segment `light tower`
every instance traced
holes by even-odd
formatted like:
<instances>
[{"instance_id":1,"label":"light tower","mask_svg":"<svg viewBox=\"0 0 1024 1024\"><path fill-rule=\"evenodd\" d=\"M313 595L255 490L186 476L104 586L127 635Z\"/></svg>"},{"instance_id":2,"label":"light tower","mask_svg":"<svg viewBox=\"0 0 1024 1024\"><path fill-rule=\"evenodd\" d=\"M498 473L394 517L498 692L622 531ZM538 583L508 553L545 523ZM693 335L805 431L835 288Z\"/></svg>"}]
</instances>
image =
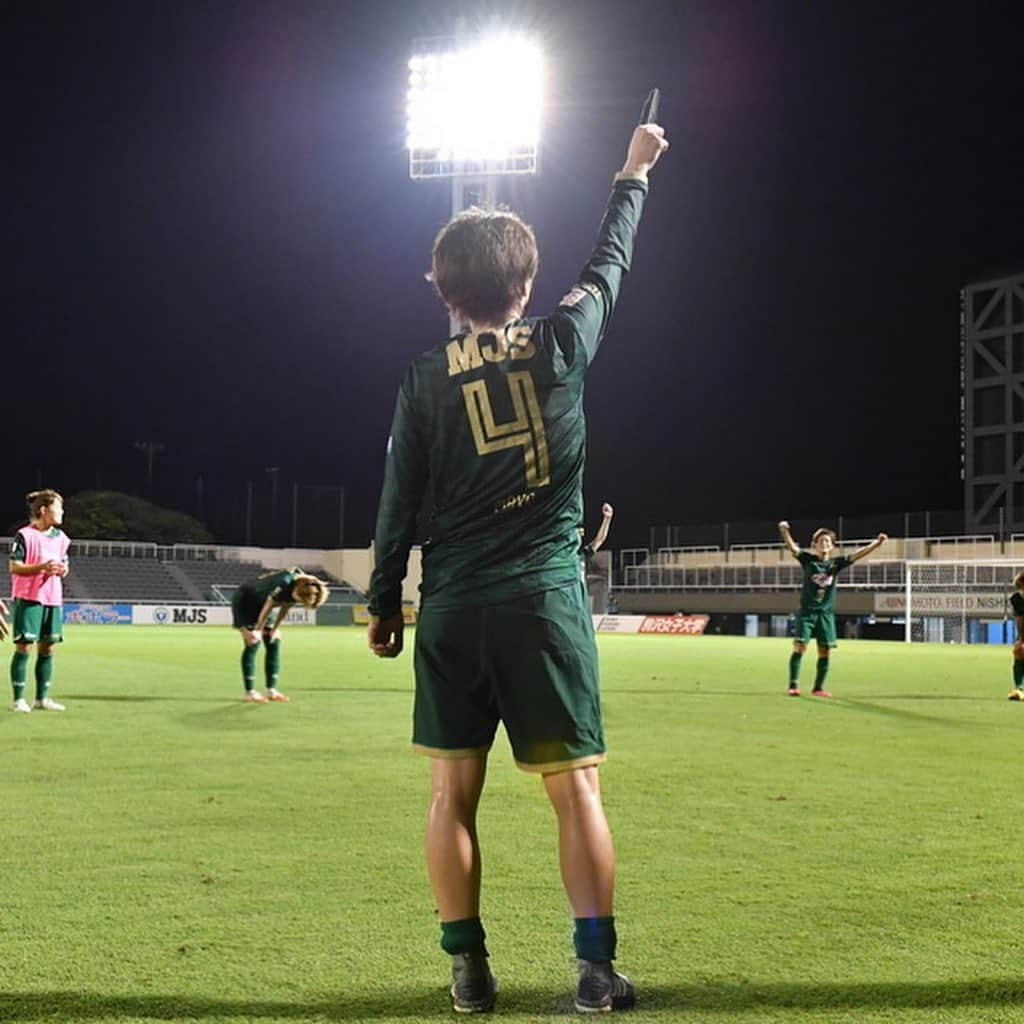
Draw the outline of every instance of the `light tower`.
<instances>
[{"instance_id":1,"label":"light tower","mask_svg":"<svg viewBox=\"0 0 1024 1024\"><path fill-rule=\"evenodd\" d=\"M410 61L407 118L407 144L411 179L452 178L452 215L474 206L493 209L497 203L497 178L506 175L531 175L538 171L543 80L543 59L538 45L526 36L510 32L471 35L460 29L454 37L416 40ZM450 327L454 335L462 326L452 321Z\"/></svg>"}]
</instances>

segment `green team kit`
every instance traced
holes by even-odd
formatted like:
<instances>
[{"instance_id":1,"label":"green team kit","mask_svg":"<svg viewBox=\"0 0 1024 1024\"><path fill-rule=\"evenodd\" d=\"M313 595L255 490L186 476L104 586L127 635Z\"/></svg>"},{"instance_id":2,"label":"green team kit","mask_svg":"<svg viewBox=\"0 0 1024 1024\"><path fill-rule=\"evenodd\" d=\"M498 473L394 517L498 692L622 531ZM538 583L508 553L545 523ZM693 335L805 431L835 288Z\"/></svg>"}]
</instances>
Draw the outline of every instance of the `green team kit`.
<instances>
[{"instance_id":1,"label":"green team kit","mask_svg":"<svg viewBox=\"0 0 1024 1024\"><path fill-rule=\"evenodd\" d=\"M429 494L429 538L422 546L421 606L416 637L417 694L413 744L436 756L463 756L489 747L499 718L503 719L519 765L528 769L598 762L604 755L597 688L596 645L581 583L579 526L583 519L582 488L586 437L583 396L585 374L598 349L630 261L647 185L638 178L616 180L593 253L578 282L549 317L521 319L495 331L459 335L414 360L403 377L392 423L375 539L376 563L370 587L370 612L385 619L400 611L402 584L421 506Z\"/></svg>"},{"instance_id":2,"label":"green team kit","mask_svg":"<svg viewBox=\"0 0 1024 1024\"><path fill-rule=\"evenodd\" d=\"M261 611L268 598L273 600L277 605L294 603L293 590L296 579L301 573L301 569L293 568L264 574L240 586L235 592L232 598L232 606L233 628L252 628L256 625Z\"/></svg>"},{"instance_id":3,"label":"green team kit","mask_svg":"<svg viewBox=\"0 0 1024 1024\"><path fill-rule=\"evenodd\" d=\"M821 646L832 647L837 646L834 610L838 575L853 562L847 555L828 559L820 559L811 552L801 550L796 557L802 567L803 573L799 612L796 617L794 638L805 643L813 636Z\"/></svg>"}]
</instances>

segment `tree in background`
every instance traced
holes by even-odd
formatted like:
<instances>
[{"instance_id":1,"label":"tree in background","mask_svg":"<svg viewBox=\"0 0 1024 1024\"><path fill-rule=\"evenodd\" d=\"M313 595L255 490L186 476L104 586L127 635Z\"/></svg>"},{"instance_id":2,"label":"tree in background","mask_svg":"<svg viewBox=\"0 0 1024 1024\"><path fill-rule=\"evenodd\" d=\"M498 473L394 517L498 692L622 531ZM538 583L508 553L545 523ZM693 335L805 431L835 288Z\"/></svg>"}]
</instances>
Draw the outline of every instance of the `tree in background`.
<instances>
[{"instance_id":1,"label":"tree in background","mask_svg":"<svg viewBox=\"0 0 1024 1024\"><path fill-rule=\"evenodd\" d=\"M191 516L161 507L143 499L115 491L85 491L68 498L66 516L70 533L75 539L134 540L163 544L194 543L202 544L213 543L214 537L203 524Z\"/></svg>"}]
</instances>

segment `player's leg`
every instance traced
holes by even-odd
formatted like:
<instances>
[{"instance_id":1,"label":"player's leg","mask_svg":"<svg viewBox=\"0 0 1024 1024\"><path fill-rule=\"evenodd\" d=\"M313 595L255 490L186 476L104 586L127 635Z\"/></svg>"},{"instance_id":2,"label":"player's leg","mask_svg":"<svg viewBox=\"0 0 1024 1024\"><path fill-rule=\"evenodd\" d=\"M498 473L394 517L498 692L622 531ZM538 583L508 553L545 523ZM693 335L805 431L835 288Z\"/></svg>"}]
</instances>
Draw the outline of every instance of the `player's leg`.
<instances>
[{"instance_id":1,"label":"player's leg","mask_svg":"<svg viewBox=\"0 0 1024 1024\"><path fill-rule=\"evenodd\" d=\"M1012 672L1013 682L1013 687L1008 696L1010 700L1024 701L1024 642L1017 641L1013 646L1013 668Z\"/></svg>"},{"instance_id":2,"label":"player's leg","mask_svg":"<svg viewBox=\"0 0 1024 1024\"><path fill-rule=\"evenodd\" d=\"M414 659L416 683L413 738L415 749L431 757L431 793L425 835L425 852L429 878L440 918L442 949L452 957L452 1000L457 1012L486 1012L494 1007L497 983L488 966L485 933L480 914L482 863L476 824L477 810L485 779L487 755L497 726L497 709L486 678L480 639L480 610L437 612L422 608L417 626Z\"/></svg>"},{"instance_id":3,"label":"player's leg","mask_svg":"<svg viewBox=\"0 0 1024 1024\"><path fill-rule=\"evenodd\" d=\"M10 665L10 676L13 698L11 709L16 712L31 712L31 706L24 696L27 681L28 667L32 645L38 641L42 625L42 606L37 602L15 599L13 605L12 637L14 649Z\"/></svg>"},{"instance_id":4,"label":"player's leg","mask_svg":"<svg viewBox=\"0 0 1024 1024\"><path fill-rule=\"evenodd\" d=\"M252 634L259 617L261 606L259 600L248 599L245 590L241 589L232 596L232 627L238 631L243 644L240 662L243 690L243 700L254 703L263 703L267 699L255 688L256 670L256 660L259 648L260 638Z\"/></svg>"},{"instance_id":5,"label":"player's leg","mask_svg":"<svg viewBox=\"0 0 1024 1024\"><path fill-rule=\"evenodd\" d=\"M823 613L818 616L814 631L814 636L817 642L818 657L816 667L816 671L812 695L820 697L827 697L831 696L825 685L830 665L830 654L837 644L834 614Z\"/></svg>"},{"instance_id":6,"label":"player's leg","mask_svg":"<svg viewBox=\"0 0 1024 1024\"><path fill-rule=\"evenodd\" d=\"M793 646L789 660L788 688L787 693L791 696L800 696L799 679L802 661L811 633L811 623L808 617L799 613L795 618Z\"/></svg>"},{"instance_id":7,"label":"player's leg","mask_svg":"<svg viewBox=\"0 0 1024 1024\"><path fill-rule=\"evenodd\" d=\"M50 698L49 692L53 677L54 663L54 648L56 644L63 642L62 627L62 609L58 606L45 606L42 610L42 621L34 670L35 684L35 694L34 709L52 711L65 711L64 705Z\"/></svg>"},{"instance_id":8,"label":"player's leg","mask_svg":"<svg viewBox=\"0 0 1024 1024\"><path fill-rule=\"evenodd\" d=\"M593 766L544 775L545 789L557 814L559 835L559 856L561 876L574 918L574 946L579 966L579 976L575 998L576 1008L583 1013L628 1009L635 1004L635 992L629 979L613 969L617 943L614 908L615 855L613 841L601 798L598 766Z\"/></svg>"},{"instance_id":9,"label":"player's leg","mask_svg":"<svg viewBox=\"0 0 1024 1024\"><path fill-rule=\"evenodd\" d=\"M264 629L262 637L264 648L265 696L268 701L277 702L289 702L290 698L282 693L277 689L280 673L281 651L281 638L278 632Z\"/></svg>"},{"instance_id":10,"label":"player's leg","mask_svg":"<svg viewBox=\"0 0 1024 1024\"><path fill-rule=\"evenodd\" d=\"M583 586L578 585L511 602L493 611L493 629L486 634L491 643L501 715L520 769L540 774L557 817L561 875L574 920L574 946L580 964L575 1006L583 1012L628 1008L636 1001L631 982L611 968L616 952L614 905L615 859L613 841L602 804L597 765L606 759L601 713L596 642Z\"/></svg>"}]
</instances>

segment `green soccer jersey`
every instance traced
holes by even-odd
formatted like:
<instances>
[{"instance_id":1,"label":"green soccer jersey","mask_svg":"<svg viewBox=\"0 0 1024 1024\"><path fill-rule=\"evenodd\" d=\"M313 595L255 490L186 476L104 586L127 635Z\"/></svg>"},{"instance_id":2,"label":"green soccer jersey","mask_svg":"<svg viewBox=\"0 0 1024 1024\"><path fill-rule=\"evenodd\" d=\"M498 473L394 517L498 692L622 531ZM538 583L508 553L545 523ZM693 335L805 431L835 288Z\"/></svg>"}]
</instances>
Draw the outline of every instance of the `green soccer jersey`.
<instances>
[{"instance_id":1,"label":"green soccer jersey","mask_svg":"<svg viewBox=\"0 0 1024 1024\"><path fill-rule=\"evenodd\" d=\"M269 597L277 604L294 603L293 588L296 578L303 571L298 568L287 569L266 573L242 585L239 589L239 593L244 595L247 600L254 603L258 602L260 608Z\"/></svg>"},{"instance_id":2,"label":"green soccer jersey","mask_svg":"<svg viewBox=\"0 0 1024 1024\"><path fill-rule=\"evenodd\" d=\"M796 557L803 570L803 580L800 603L800 613L834 612L837 578L838 574L852 564L852 560L845 555L830 559L819 559L811 551L800 551Z\"/></svg>"},{"instance_id":3,"label":"green soccer jersey","mask_svg":"<svg viewBox=\"0 0 1024 1024\"><path fill-rule=\"evenodd\" d=\"M459 335L416 359L407 370L399 391L389 440L375 538L376 565L370 582L370 610L385 617L400 610L401 588L421 506L429 494L429 539L423 543L422 603L437 608L501 602L580 581L578 524L582 521L582 480L585 454L584 375L597 351L629 265L647 184L639 179L621 179L614 185L594 251L578 282L549 317L522 319L494 332Z\"/></svg>"}]
</instances>

